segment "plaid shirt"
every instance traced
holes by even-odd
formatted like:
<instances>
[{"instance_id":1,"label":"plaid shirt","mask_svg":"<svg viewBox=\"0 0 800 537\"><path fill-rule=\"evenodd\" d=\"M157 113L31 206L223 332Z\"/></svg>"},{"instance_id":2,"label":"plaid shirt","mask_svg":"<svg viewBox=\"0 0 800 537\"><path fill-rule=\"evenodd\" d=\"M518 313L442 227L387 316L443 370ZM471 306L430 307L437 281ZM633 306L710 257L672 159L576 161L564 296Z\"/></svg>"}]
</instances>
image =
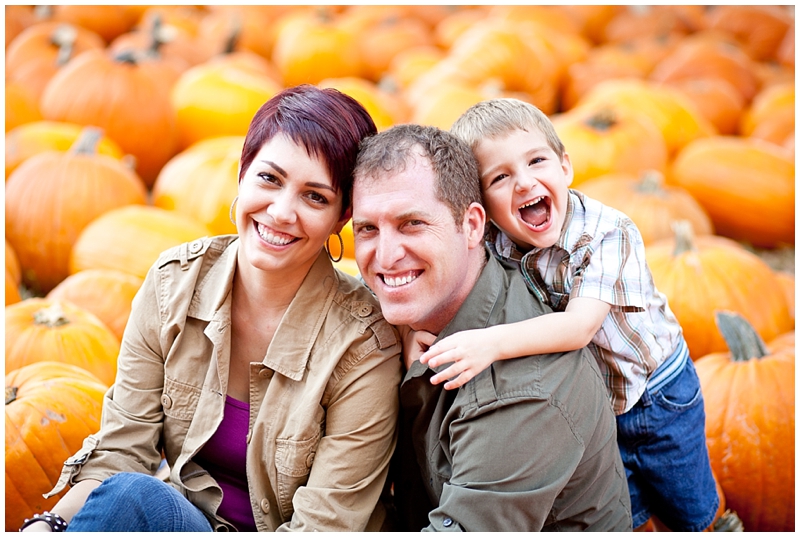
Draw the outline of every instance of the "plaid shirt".
<instances>
[{"instance_id":1,"label":"plaid shirt","mask_svg":"<svg viewBox=\"0 0 800 537\"><path fill-rule=\"evenodd\" d=\"M587 296L611 304L611 310L588 347L597 360L609 393L615 413L619 415L630 409L642 395L653 372L677 349L682 338L682 331L664 296L655 288L650 271L646 263L644 245L639 231L630 219L620 212L571 189L564 228L556 244L547 248L534 248L523 255L503 232L492 225L488 235L490 249L501 258L518 262L529 288L556 311L564 311L570 298Z\"/></svg>"}]
</instances>

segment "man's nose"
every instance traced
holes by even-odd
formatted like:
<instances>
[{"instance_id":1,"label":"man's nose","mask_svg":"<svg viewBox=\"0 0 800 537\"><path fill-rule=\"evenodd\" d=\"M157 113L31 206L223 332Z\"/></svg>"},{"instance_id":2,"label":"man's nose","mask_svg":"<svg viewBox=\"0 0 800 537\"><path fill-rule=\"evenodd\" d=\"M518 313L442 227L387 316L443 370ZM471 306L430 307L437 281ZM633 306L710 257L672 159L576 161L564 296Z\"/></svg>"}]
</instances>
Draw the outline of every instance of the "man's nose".
<instances>
[{"instance_id":1,"label":"man's nose","mask_svg":"<svg viewBox=\"0 0 800 537\"><path fill-rule=\"evenodd\" d=\"M402 237L400 234L393 231L382 231L378 236L376 248L376 259L381 268L386 269L391 269L396 262L403 258L404 254L404 247Z\"/></svg>"}]
</instances>

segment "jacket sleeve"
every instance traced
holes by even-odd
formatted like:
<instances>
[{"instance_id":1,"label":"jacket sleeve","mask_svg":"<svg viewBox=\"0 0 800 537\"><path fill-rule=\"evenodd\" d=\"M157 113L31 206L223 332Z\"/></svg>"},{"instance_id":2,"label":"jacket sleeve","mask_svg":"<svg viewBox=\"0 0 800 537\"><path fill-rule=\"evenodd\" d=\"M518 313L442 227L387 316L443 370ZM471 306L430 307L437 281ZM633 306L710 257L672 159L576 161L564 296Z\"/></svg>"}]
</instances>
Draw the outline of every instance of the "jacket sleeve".
<instances>
[{"instance_id":1,"label":"jacket sleeve","mask_svg":"<svg viewBox=\"0 0 800 537\"><path fill-rule=\"evenodd\" d=\"M570 480L584 453L583 446L571 429L570 424L558 407L548 400L520 396L498 401L477 409L468 410L449 423L452 475L449 482L444 483L438 505L429 515L430 524L422 531L512 531L521 528L539 532L547 523L555 500Z\"/></svg>"},{"instance_id":2,"label":"jacket sleeve","mask_svg":"<svg viewBox=\"0 0 800 537\"><path fill-rule=\"evenodd\" d=\"M49 495L55 495L67 485L90 478L101 480L121 472L155 473L161 460L160 440L163 418L161 399L164 381L164 359L160 342L160 315L158 301L157 267L153 266L148 274L132 303L132 310L124 334L118 359L116 380L104 397L100 431L86 438L81 449L65 462L60 479Z\"/></svg>"},{"instance_id":3,"label":"jacket sleeve","mask_svg":"<svg viewBox=\"0 0 800 537\"><path fill-rule=\"evenodd\" d=\"M399 341L384 349L377 348L376 338L372 337L372 348L364 358L357 361L336 384L327 407L324 435L320 441L307 484L299 488L293 497L294 513L291 520L279 527L278 531L364 531L378 501L385 483L390 460L396 444L396 425L399 408L398 388L401 374L401 349Z\"/></svg>"}]
</instances>

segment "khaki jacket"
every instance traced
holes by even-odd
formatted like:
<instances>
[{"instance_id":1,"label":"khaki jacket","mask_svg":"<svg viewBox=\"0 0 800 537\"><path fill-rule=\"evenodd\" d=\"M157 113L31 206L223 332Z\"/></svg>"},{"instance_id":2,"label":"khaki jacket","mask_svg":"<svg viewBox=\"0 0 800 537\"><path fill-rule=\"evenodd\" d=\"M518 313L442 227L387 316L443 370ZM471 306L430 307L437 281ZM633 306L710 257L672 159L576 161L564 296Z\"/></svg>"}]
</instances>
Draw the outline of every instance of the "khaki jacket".
<instances>
[{"instance_id":1,"label":"khaki jacket","mask_svg":"<svg viewBox=\"0 0 800 537\"><path fill-rule=\"evenodd\" d=\"M395 329L385 321L371 293L353 278L335 270L323 250L282 319L263 362L250 363L250 429L247 439L247 477L255 522L259 531L288 530L363 531L382 491L396 439L401 346ZM228 379L231 326L231 292L239 243L235 235L201 239L166 251L152 267L133 303L133 310L123 338L116 381L104 398L101 431L85 439L82 449L66 461L59 483L48 495L56 494L67 485L89 478L102 480L118 472L156 473L163 452L170 467L169 482L208 515L215 529L232 530L232 526L215 515L221 500L222 491L210 474L192 460L222 421Z\"/></svg>"}]
</instances>

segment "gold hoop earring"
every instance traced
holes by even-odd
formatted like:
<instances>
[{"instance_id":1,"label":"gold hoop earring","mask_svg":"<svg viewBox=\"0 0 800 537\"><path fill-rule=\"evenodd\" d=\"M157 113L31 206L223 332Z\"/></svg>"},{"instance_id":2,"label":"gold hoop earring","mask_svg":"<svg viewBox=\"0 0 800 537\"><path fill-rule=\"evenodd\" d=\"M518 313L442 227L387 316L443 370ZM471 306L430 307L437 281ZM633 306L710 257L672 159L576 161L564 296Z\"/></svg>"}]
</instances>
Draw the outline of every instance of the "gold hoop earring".
<instances>
[{"instance_id":1,"label":"gold hoop earring","mask_svg":"<svg viewBox=\"0 0 800 537\"><path fill-rule=\"evenodd\" d=\"M334 259L330 252L329 242L330 238L330 234L326 241L325 246L326 251L331 261L335 263L340 261L343 257L344 249L343 239L338 231L335 235L339 239L340 245L340 253L338 258Z\"/></svg>"},{"instance_id":2,"label":"gold hoop earring","mask_svg":"<svg viewBox=\"0 0 800 537\"><path fill-rule=\"evenodd\" d=\"M233 199L229 212L229 218L233 225L236 226L236 222L234 218L234 208L236 203L238 199L238 195Z\"/></svg>"}]
</instances>

